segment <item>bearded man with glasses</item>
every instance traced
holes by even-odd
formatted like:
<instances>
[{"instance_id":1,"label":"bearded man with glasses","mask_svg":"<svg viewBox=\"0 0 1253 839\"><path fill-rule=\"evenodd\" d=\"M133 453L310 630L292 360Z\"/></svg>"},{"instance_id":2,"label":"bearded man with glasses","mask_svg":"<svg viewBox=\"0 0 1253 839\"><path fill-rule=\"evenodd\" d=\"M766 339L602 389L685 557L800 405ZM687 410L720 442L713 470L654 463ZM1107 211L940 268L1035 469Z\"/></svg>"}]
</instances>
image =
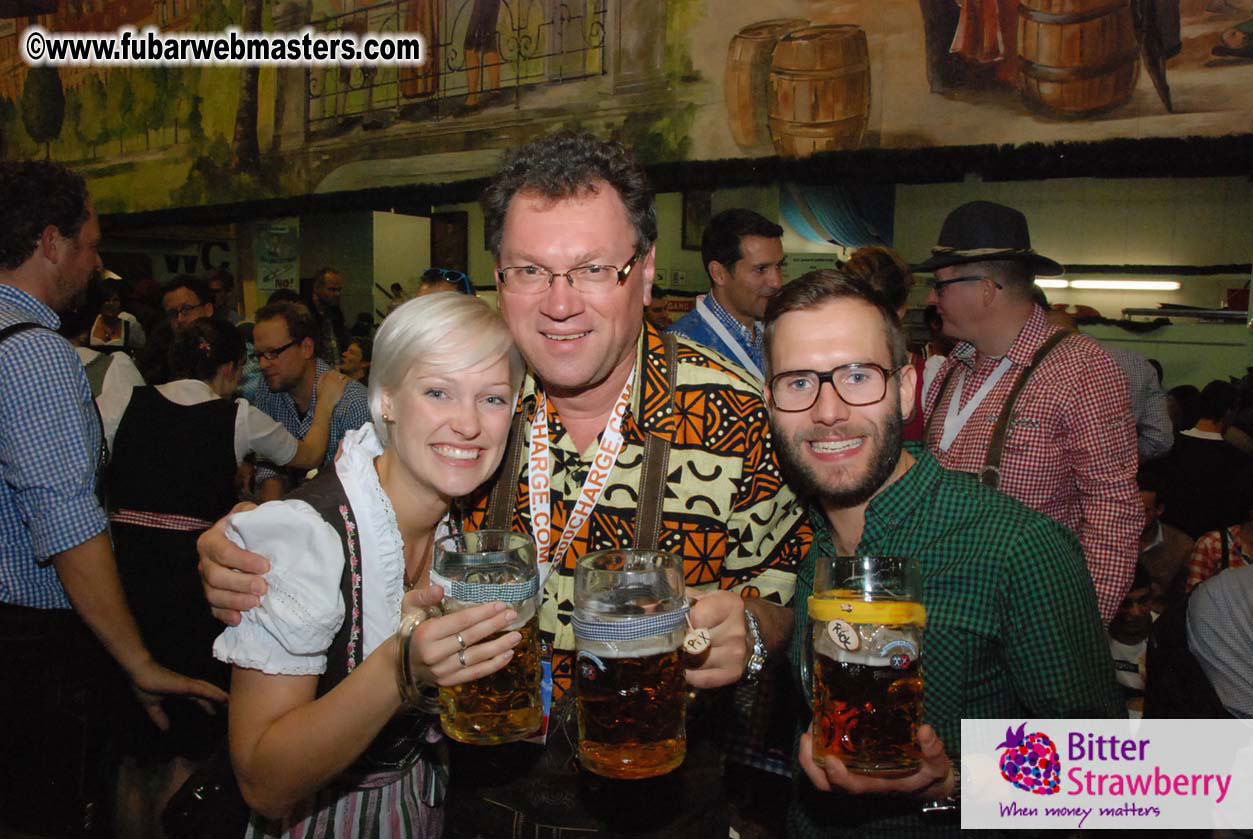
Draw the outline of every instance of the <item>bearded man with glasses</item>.
<instances>
[{"instance_id":1,"label":"bearded man with glasses","mask_svg":"<svg viewBox=\"0 0 1253 839\"><path fill-rule=\"evenodd\" d=\"M923 723L916 731L923 764L913 776L891 779L852 774L836 756L814 759L808 724L802 720L798 760L805 777L798 777L789 811L788 835L805 839L873 835L957 835L961 801L955 759L961 752L961 718L1116 717L1125 715L1080 546L1069 530L1007 496L942 467L920 442L902 443L903 418L912 414L917 371L908 364L904 333L893 309L875 292L837 271L814 271L792 282L770 301L765 320L767 399L774 438L792 486L809 505L816 540L799 570L793 602L798 617L790 654L795 668L806 653L806 603L813 590L817 556L899 556L920 562L927 620L924 652ZM1048 620L1039 620L1040 603L1048 603Z\"/></svg>"}]
</instances>

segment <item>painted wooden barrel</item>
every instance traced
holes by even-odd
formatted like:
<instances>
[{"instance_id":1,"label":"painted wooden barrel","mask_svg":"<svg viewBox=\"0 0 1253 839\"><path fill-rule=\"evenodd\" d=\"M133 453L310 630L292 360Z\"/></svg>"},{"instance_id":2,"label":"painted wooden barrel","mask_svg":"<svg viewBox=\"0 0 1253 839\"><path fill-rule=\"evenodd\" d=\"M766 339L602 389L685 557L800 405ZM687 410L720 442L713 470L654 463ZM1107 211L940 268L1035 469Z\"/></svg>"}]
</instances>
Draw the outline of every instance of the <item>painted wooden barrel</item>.
<instances>
[{"instance_id":1,"label":"painted wooden barrel","mask_svg":"<svg viewBox=\"0 0 1253 839\"><path fill-rule=\"evenodd\" d=\"M768 79L772 54L779 37L807 25L806 19L773 19L754 23L740 30L732 39L728 50L725 75L725 97L730 130L733 138L740 147L750 148L769 140L766 124L767 117Z\"/></svg>"},{"instance_id":2,"label":"painted wooden barrel","mask_svg":"<svg viewBox=\"0 0 1253 839\"><path fill-rule=\"evenodd\" d=\"M862 28L852 25L819 25L792 31L780 39L774 50L769 78L768 126L777 152L786 156L805 157L815 152L859 148L864 140L870 105L870 71L866 36Z\"/></svg>"},{"instance_id":3,"label":"painted wooden barrel","mask_svg":"<svg viewBox=\"0 0 1253 839\"><path fill-rule=\"evenodd\" d=\"M1139 74L1139 49L1129 0L1022 0L1019 7L1018 45L1020 90L1028 107L1050 116L1079 117L1119 107L1132 96Z\"/></svg>"}]
</instances>

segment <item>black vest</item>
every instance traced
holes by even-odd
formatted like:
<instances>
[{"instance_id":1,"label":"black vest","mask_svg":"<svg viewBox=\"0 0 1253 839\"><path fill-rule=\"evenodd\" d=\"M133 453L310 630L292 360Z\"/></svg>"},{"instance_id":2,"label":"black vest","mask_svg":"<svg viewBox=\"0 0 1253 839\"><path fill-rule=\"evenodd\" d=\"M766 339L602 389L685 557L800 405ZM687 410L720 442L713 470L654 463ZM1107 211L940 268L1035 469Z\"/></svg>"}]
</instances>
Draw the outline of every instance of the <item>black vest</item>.
<instances>
[{"instance_id":1,"label":"black vest","mask_svg":"<svg viewBox=\"0 0 1253 839\"><path fill-rule=\"evenodd\" d=\"M327 670L318 678L317 697L326 694L362 662L362 627L360 618L354 621L352 604L361 602L361 586L353 583L353 563L360 569L361 552L355 519L342 484L333 467L324 470L315 478L288 494L285 498L308 503L339 535L344 548L345 563L340 586L345 605L345 619L327 652ZM419 760L426 745L425 733L436 719L406 705L389 721L355 762L342 773L340 780L352 786L352 780L376 773L399 771L411 766ZM353 533L349 533L347 522L354 522Z\"/></svg>"},{"instance_id":2,"label":"black vest","mask_svg":"<svg viewBox=\"0 0 1253 839\"><path fill-rule=\"evenodd\" d=\"M234 442L236 415L241 406L229 400L213 399L193 405L179 405L162 396L155 386L135 387L115 435L108 482L111 505L145 512L180 514L213 521L228 512L236 501L235 481L236 461Z\"/></svg>"}]
</instances>

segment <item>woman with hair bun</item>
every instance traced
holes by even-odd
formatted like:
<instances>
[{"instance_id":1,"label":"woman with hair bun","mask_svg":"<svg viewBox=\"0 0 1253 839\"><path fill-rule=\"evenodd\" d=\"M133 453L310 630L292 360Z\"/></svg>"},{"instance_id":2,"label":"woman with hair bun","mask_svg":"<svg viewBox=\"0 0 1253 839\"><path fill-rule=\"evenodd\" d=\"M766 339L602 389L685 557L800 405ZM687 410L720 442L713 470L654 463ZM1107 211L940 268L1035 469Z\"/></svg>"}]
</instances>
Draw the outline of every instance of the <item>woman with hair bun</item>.
<instances>
[{"instance_id":1,"label":"woman with hair bun","mask_svg":"<svg viewBox=\"0 0 1253 839\"><path fill-rule=\"evenodd\" d=\"M914 277L909 266L895 250L881 246L865 246L855 251L841 268L847 274L868 285L881 294L903 324L908 305L908 296L914 284ZM923 406L925 397L924 382L925 359L921 354L911 351L909 362L917 370L916 406L913 414L906 422L903 428L903 440L916 440L924 439Z\"/></svg>"},{"instance_id":2,"label":"woman with hair bun","mask_svg":"<svg viewBox=\"0 0 1253 839\"><path fill-rule=\"evenodd\" d=\"M145 643L160 664L227 688L229 671L211 658L212 643L220 628L210 615L198 580L196 542L197 536L236 504L235 474L249 453L276 463L311 469L322 461L328 441L331 413L348 379L337 372L328 372L318 384L318 412L306 439L298 441L280 425L242 399L232 400L245 358L244 344L235 327L226 322L204 317L177 334L167 357L173 380L165 384L104 392L99 400L105 436L112 453L105 483L119 574ZM190 700L166 698L162 705L170 724L166 731L156 728L134 702L126 701L119 713L120 743L126 756L118 783L124 806L119 807L119 820L134 819L136 823L119 825L119 835L151 836L165 800L224 739L223 715L213 715Z\"/></svg>"}]
</instances>

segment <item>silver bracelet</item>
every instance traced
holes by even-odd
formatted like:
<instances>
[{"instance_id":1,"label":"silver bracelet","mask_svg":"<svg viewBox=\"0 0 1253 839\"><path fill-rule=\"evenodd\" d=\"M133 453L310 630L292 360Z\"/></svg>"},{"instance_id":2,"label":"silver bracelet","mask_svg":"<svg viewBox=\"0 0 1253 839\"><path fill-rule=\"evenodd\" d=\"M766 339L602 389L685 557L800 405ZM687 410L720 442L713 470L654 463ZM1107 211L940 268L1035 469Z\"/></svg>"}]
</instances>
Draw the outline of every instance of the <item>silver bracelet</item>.
<instances>
[{"instance_id":1,"label":"silver bracelet","mask_svg":"<svg viewBox=\"0 0 1253 839\"><path fill-rule=\"evenodd\" d=\"M756 681L764 668L767 654L758 619L752 611L745 606L745 616L747 633L746 642L749 646L743 679L750 682Z\"/></svg>"},{"instance_id":2,"label":"silver bracelet","mask_svg":"<svg viewBox=\"0 0 1253 839\"><path fill-rule=\"evenodd\" d=\"M423 621L443 614L439 606L420 608L404 615L397 633L398 645L396 672L397 685L402 702L426 713L438 714L443 710L438 698L438 687L417 680L412 672L411 653L411 641L413 633Z\"/></svg>"}]
</instances>

